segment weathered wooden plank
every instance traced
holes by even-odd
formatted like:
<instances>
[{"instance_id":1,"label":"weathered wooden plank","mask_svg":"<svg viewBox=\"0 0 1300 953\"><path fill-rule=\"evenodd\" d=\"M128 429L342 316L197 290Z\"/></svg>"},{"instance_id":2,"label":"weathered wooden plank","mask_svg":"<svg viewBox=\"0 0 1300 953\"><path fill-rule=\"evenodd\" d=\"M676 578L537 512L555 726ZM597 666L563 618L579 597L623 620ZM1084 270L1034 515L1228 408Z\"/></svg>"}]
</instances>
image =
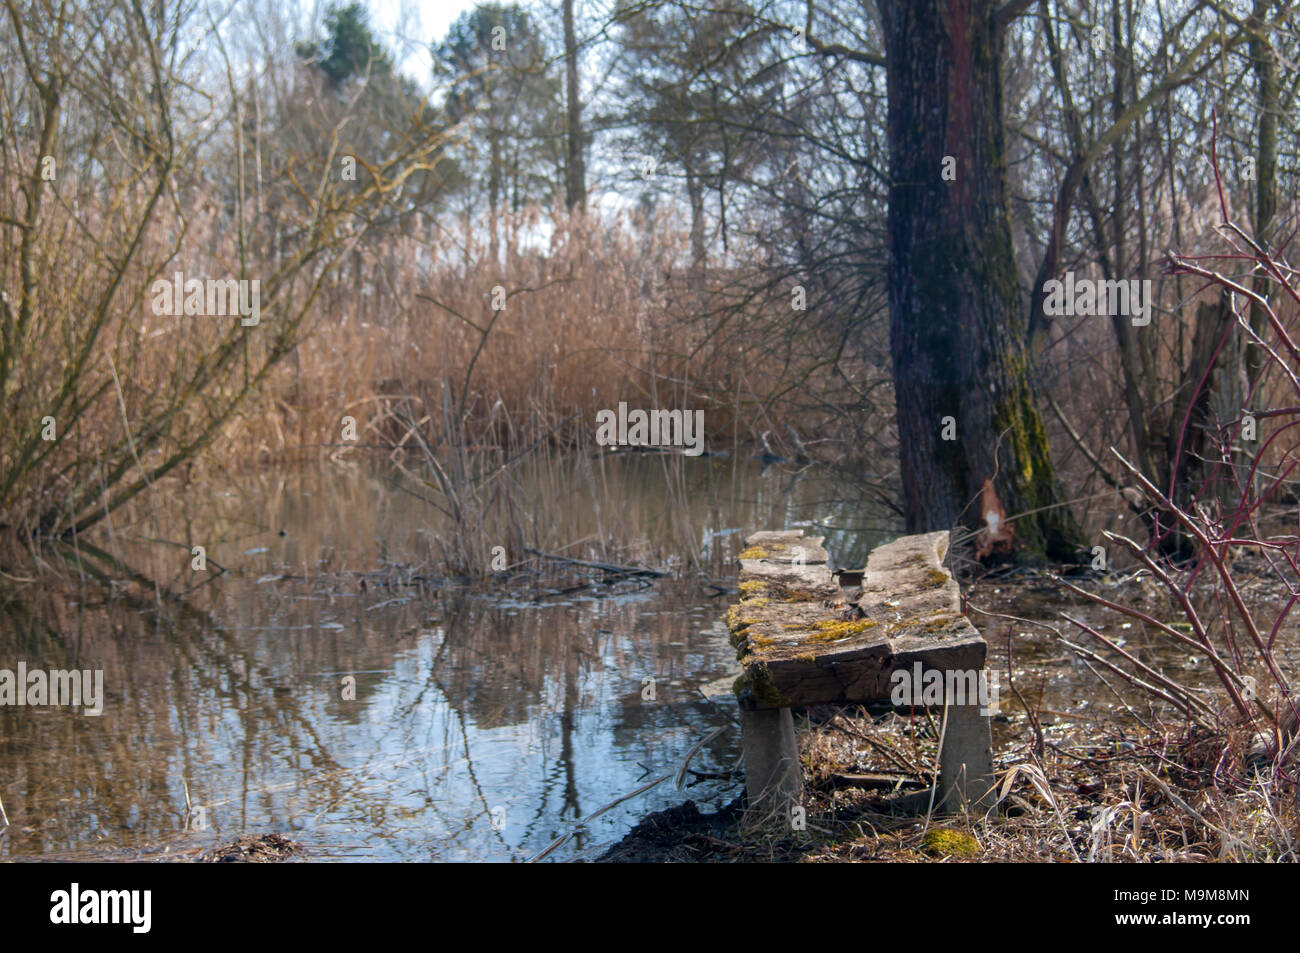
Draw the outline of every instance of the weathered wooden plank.
<instances>
[{"instance_id":1,"label":"weathered wooden plank","mask_svg":"<svg viewBox=\"0 0 1300 953\"><path fill-rule=\"evenodd\" d=\"M921 663L923 670L978 670L984 667L986 643L960 611L959 587L941 563L948 545L946 532L905 537L875 549L869 558L860 602L866 617L857 619L847 612L827 568L821 540L805 540L800 531L753 534L741 559L740 601L729 610L728 624L745 676L737 694L743 708L757 709L889 699L893 671Z\"/></svg>"},{"instance_id":2,"label":"weathered wooden plank","mask_svg":"<svg viewBox=\"0 0 1300 953\"><path fill-rule=\"evenodd\" d=\"M748 801L752 812L782 813L798 800L802 780L789 708L824 703L857 703L890 699L895 673L939 673L938 685L948 686L948 674L960 673L974 680L985 666L986 643L962 613L959 586L943 566L948 546L947 532L903 537L872 551L866 568L858 607L848 608L829 571L821 539L805 539L801 531L755 533L741 555L740 600L730 608L727 621L743 671L734 688L741 707ZM964 688L943 688L935 700L945 711L937 800L944 811L983 810L991 798L993 775L988 715Z\"/></svg>"},{"instance_id":3,"label":"weathered wooden plank","mask_svg":"<svg viewBox=\"0 0 1300 953\"><path fill-rule=\"evenodd\" d=\"M775 565L824 565L828 559L828 553L821 545L824 537L804 537L802 530L788 531L763 531L752 534L745 541L746 548L740 555L742 570L747 562L757 567L764 564Z\"/></svg>"}]
</instances>

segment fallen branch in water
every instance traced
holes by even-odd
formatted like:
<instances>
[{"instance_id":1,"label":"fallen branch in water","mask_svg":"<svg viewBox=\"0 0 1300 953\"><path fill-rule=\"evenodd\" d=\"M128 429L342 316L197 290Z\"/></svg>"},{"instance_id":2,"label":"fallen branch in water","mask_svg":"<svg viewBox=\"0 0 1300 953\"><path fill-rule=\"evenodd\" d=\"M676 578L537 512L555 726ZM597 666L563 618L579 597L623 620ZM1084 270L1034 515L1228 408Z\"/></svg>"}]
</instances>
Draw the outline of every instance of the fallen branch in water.
<instances>
[{"instance_id":1,"label":"fallen branch in water","mask_svg":"<svg viewBox=\"0 0 1300 953\"><path fill-rule=\"evenodd\" d=\"M675 781L676 788L680 790L684 781L690 761L700 748L727 729L725 725L714 729L691 748L686 755L676 776Z\"/></svg>"},{"instance_id":2,"label":"fallen branch in water","mask_svg":"<svg viewBox=\"0 0 1300 953\"><path fill-rule=\"evenodd\" d=\"M562 835L540 852L529 859L526 863L535 863L543 859L571 839L593 819L622 803L651 789L671 777L671 775L663 775L643 785L631 792L618 798L593 812L585 817L570 831Z\"/></svg>"},{"instance_id":3,"label":"fallen branch in water","mask_svg":"<svg viewBox=\"0 0 1300 953\"><path fill-rule=\"evenodd\" d=\"M525 548L525 552L531 555L564 563L607 572L633 576L645 576L657 578L666 577L666 573L662 571L636 567L627 567L608 563L587 561L543 552L530 548Z\"/></svg>"}]
</instances>

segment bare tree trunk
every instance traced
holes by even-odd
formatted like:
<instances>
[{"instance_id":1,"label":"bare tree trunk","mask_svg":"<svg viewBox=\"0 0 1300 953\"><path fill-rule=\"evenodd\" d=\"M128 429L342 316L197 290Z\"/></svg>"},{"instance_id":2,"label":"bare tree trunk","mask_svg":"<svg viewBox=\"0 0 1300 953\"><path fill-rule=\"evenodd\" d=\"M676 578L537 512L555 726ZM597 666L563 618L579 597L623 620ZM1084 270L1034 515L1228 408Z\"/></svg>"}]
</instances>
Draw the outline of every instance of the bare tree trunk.
<instances>
[{"instance_id":1,"label":"bare tree trunk","mask_svg":"<svg viewBox=\"0 0 1300 953\"><path fill-rule=\"evenodd\" d=\"M574 21L573 0L564 0L563 7L564 35L566 70L566 134L567 158L565 172L566 205L569 209L585 208L586 198L584 146L578 73L578 51Z\"/></svg>"},{"instance_id":2,"label":"bare tree trunk","mask_svg":"<svg viewBox=\"0 0 1300 953\"><path fill-rule=\"evenodd\" d=\"M1190 508L1192 494L1205 473L1204 460L1213 449L1207 437L1229 413L1227 408L1244 397L1244 392L1233 398L1230 394L1241 390L1237 385L1237 373L1241 368L1239 349L1234 346L1233 316L1225 295L1217 300L1200 304L1197 308L1190 356L1172 407L1164 456L1173 471L1159 474L1165 488L1173 485L1175 503Z\"/></svg>"},{"instance_id":3,"label":"bare tree trunk","mask_svg":"<svg viewBox=\"0 0 1300 953\"><path fill-rule=\"evenodd\" d=\"M494 268L499 266L499 214L502 188L501 171L501 161L499 135L494 129L490 134L489 205L489 258Z\"/></svg>"},{"instance_id":4,"label":"bare tree trunk","mask_svg":"<svg viewBox=\"0 0 1300 953\"><path fill-rule=\"evenodd\" d=\"M980 505L970 505L988 478L1007 514L1015 518L1016 536L1027 555L1074 556L1082 540L1064 501L1050 455L1046 433L1031 393L1025 354L1025 310L1017 280L1006 192L1000 71L1001 43L992 0L883 0L880 4L887 64L890 183L888 225L890 249L889 295L891 338L907 531L918 532L981 522ZM944 440L944 417L954 417L957 440ZM946 156L954 160L955 181L941 178Z\"/></svg>"},{"instance_id":5,"label":"bare tree trunk","mask_svg":"<svg viewBox=\"0 0 1300 953\"><path fill-rule=\"evenodd\" d=\"M705 268L707 259L705 236L704 187L699 178L688 166L686 173L686 184L691 214L690 237L692 260L692 267L697 271L701 271Z\"/></svg>"}]
</instances>

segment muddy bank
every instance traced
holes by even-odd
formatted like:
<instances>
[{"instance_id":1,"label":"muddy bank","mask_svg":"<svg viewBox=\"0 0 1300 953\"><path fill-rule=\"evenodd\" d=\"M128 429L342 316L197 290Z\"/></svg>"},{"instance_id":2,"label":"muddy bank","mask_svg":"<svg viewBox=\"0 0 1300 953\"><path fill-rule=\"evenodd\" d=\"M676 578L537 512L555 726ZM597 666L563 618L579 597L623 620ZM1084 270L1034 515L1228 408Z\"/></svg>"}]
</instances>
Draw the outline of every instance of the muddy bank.
<instances>
[{"instance_id":1,"label":"muddy bank","mask_svg":"<svg viewBox=\"0 0 1300 953\"><path fill-rule=\"evenodd\" d=\"M649 814L620 841L595 860L599 863L685 862L725 861L734 850L732 840L740 820L743 807L743 799L737 799L719 812L702 814L694 802L689 800L678 806Z\"/></svg>"}]
</instances>

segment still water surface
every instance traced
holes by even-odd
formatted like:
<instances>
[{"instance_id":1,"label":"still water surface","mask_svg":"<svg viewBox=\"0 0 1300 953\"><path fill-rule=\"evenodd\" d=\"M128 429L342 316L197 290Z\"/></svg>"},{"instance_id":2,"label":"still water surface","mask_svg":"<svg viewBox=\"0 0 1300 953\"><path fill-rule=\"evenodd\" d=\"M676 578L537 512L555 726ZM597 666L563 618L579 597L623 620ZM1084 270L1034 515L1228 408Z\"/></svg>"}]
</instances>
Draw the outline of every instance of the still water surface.
<instances>
[{"instance_id":1,"label":"still water surface","mask_svg":"<svg viewBox=\"0 0 1300 953\"><path fill-rule=\"evenodd\" d=\"M519 861L533 856L566 832L579 831L551 859L587 857L623 836L645 813L692 798L708 811L736 797L739 780L691 776L682 792L670 780L607 811L579 829L578 821L662 774L674 774L689 749L715 727L727 726L690 764L702 774L726 774L740 758L733 705L708 701L699 689L736 668L721 620L734 582L734 559L745 533L812 523L838 560L862 562L869 548L898 531L888 518L823 473L759 467L755 462L623 457L592 471L590 461L569 461L559 485L537 479L531 514L571 542L567 554L587 557L590 540L620 537L626 553L677 570L668 581L627 581L557 593L520 580L485 591L456 586L393 586L361 571L406 575L428 554L430 537L445 531L409 476L385 464L323 464L231 477L209 488L162 491L114 524L97 543L175 589L191 589L185 610L148 600L132 603L90 585L37 594L0 614L0 667L104 669L106 697L100 718L58 708L0 708L0 796L10 824L0 835L0 859L186 856L244 833L285 832L323 859ZM189 542L205 541L209 561L227 572L191 573Z\"/></svg>"}]
</instances>

